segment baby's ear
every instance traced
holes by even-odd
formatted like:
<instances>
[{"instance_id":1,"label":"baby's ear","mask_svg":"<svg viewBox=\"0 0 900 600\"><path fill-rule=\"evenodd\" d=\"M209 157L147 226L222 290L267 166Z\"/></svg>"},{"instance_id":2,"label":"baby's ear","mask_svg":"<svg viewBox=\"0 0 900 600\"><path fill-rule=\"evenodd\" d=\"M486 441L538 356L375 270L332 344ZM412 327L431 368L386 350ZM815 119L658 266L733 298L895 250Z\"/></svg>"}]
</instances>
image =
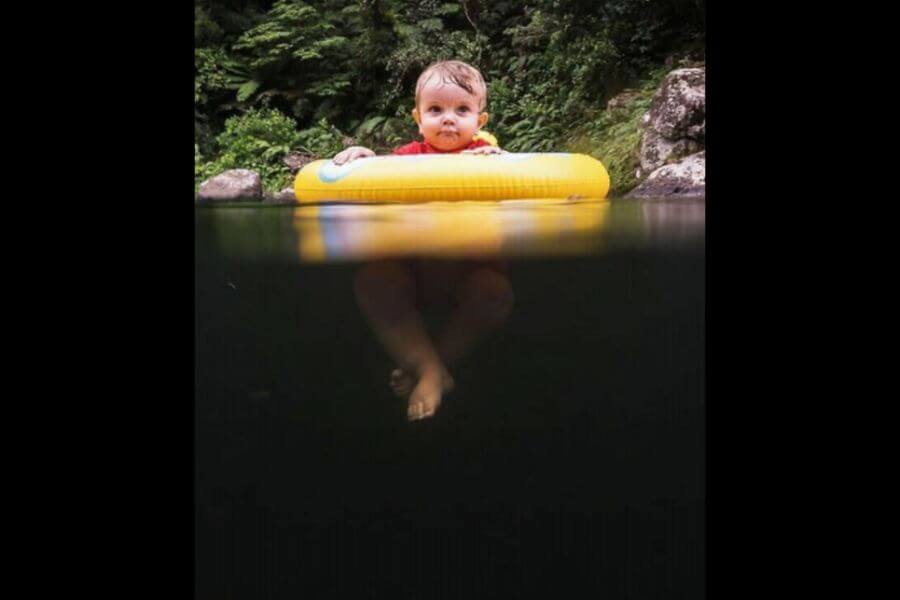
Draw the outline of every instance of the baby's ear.
<instances>
[{"instance_id":1,"label":"baby's ear","mask_svg":"<svg viewBox=\"0 0 900 600\"><path fill-rule=\"evenodd\" d=\"M420 134L424 135L421 128L421 122L420 115L417 109L415 107L411 112L412 116L418 127L418 130Z\"/></svg>"},{"instance_id":2,"label":"baby's ear","mask_svg":"<svg viewBox=\"0 0 900 600\"><path fill-rule=\"evenodd\" d=\"M478 120L478 127L481 128L488 122L489 117L489 113L485 112L481 112L479 115Z\"/></svg>"}]
</instances>

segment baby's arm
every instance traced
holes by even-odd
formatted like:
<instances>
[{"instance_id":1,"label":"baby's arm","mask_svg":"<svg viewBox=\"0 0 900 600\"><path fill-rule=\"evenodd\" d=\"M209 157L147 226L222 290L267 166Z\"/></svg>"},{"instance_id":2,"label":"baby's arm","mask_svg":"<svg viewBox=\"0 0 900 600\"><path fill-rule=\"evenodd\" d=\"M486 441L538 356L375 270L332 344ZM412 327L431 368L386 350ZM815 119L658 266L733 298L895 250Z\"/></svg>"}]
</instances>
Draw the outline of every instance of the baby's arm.
<instances>
[{"instance_id":1,"label":"baby's arm","mask_svg":"<svg viewBox=\"0 0 900 600\"><path fill-rule=\"evenodd\" d=\"M505 153L506 151L497 146L486 145L476 148L462 151L461 153L480 154L496 154Z\"/></svg>"},{"instance_id":2,"label":"baby's arm","mask_svg":"<svg viewBox=\"0 0 900 600\"><path fill-rule=\"evenodd\" d=\"M371 150L365 147L359 146L352 146L340 152L332 159L335 164L340 165L354 160L358 158L369 157L374 157L375 153Z\"/></svg>"}]
</instances>

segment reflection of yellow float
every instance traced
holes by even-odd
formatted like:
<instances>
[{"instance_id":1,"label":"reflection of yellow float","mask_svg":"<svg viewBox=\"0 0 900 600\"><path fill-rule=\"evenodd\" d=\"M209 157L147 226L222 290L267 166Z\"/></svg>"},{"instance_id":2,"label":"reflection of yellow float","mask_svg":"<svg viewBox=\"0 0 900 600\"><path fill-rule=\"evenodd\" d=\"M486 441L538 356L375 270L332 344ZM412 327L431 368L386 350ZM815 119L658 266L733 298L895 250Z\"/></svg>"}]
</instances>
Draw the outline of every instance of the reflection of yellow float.
<instances>
[{"instance_id":1,"label":"reflection of yellow float","mask_svg":"<svg viewBox=\"0 0 900 600\"><path fill-rule=\"evenodd\" d=\"M609 202L533 199L522 202L440 202L401 206L331 205L298 207L294 212L294 226L298 233L300 261L305 262L323 262L349 260L369 260L393 257L426 256L441 258L539 256L584 254L598 250L602 240L600 233L609 209Z\"/></svg>"},{"instance_id":2,"label":"reflection of yellow float","mask_svg":"<svg viewBox=\"0 0 900 600\"><path fill-rule=\"evenodd\" d=\"M358 159L339 166L328 160L319 160L306 165L297 175L294 185L296 198L301 203L342 202L358 203L458 201L493 201L513 199L569 198L578 197L601 199L606 197L610 184L608 173L600 161L582 154L564 153L507 153L499 155L433 154L373 157Z\"/></svg>"}]
</instances>

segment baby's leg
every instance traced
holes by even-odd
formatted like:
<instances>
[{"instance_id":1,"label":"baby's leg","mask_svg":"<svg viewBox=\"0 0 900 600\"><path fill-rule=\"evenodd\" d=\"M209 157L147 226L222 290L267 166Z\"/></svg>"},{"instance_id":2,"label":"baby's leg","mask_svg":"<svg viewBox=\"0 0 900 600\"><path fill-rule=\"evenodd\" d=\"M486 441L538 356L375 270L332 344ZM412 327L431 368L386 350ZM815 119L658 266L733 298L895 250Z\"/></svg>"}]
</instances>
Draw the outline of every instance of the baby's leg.
<instances>
[{"instance_id":1,"label":"baby's leg","mask_svg":"<svg viewBox=\"0 0 900 600\"><path fill-rule=\"evenodd\" d=\"M476 266L461 280L456 291L457 306L438 342L439 354L447 365L454 365L471 350L472 346L485 334L503 324L511 312L514 300L513 290L508 277L502 267L488 263Z\"/></svg>"},{"instance_id":2,"label":"baby's leg","mask_svg":"<svg viewBox=\"0 0 900 600\"><path fill-rule=\"evenodd\" d=\"M406 372L415 374L417 381L410 394L408 413L410 419L432 416L440 404L442 394L452 388L452 381L425 329L424 323L415 306L416 290L415 281L408 264L397 262L380 262L366 265L359 270L354 281L354 289L358 303L378 338L392 359Z\"/></svg>"},{"instance_id":3,"label":"baby's leg","mask_svg":"<svg viewBox=\"0 0 900 600\"><path fill-rule=\"evenodd\" d=\"M439 356L446 367L453 368L485 334L502 325L510 314L514 300L513 291L503 263L479 261L475 262L423 263L419 270L424 295L436 302L444 294L452 294L455 298L455 306L438 341L437 347ZM398 395L402 395L415 385L415 377L401 368L393 371L391 375L391 386Z\"/></svg>"}]
</instances>

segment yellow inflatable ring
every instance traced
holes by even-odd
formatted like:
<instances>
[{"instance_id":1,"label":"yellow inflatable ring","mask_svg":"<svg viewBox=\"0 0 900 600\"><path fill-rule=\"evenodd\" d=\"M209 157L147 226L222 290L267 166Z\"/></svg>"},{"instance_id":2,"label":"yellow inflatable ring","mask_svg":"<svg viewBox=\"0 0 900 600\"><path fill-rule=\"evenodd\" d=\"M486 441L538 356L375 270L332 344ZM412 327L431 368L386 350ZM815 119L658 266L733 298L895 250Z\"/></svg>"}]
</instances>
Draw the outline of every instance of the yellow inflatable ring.
<instances>
[{"instance_id":1,"label":"yellow inflatable ring","mask_svg":"<svg viewBox=\"0 0 900 600\"><path fill-rule=\"evenodd\" d=\"M330 160L319 160L306 165L297 175L294 184L295 197L302 204L328 202L369 203L395 202L404 203L443 201L490 201L544 198L583 198L604 199L610 187L609 175L601 162L587 155L570 153L505 153L496 155L451 154L432 154L372 157L359 159L337 166Z\"/></svg>"}]
</instances>

